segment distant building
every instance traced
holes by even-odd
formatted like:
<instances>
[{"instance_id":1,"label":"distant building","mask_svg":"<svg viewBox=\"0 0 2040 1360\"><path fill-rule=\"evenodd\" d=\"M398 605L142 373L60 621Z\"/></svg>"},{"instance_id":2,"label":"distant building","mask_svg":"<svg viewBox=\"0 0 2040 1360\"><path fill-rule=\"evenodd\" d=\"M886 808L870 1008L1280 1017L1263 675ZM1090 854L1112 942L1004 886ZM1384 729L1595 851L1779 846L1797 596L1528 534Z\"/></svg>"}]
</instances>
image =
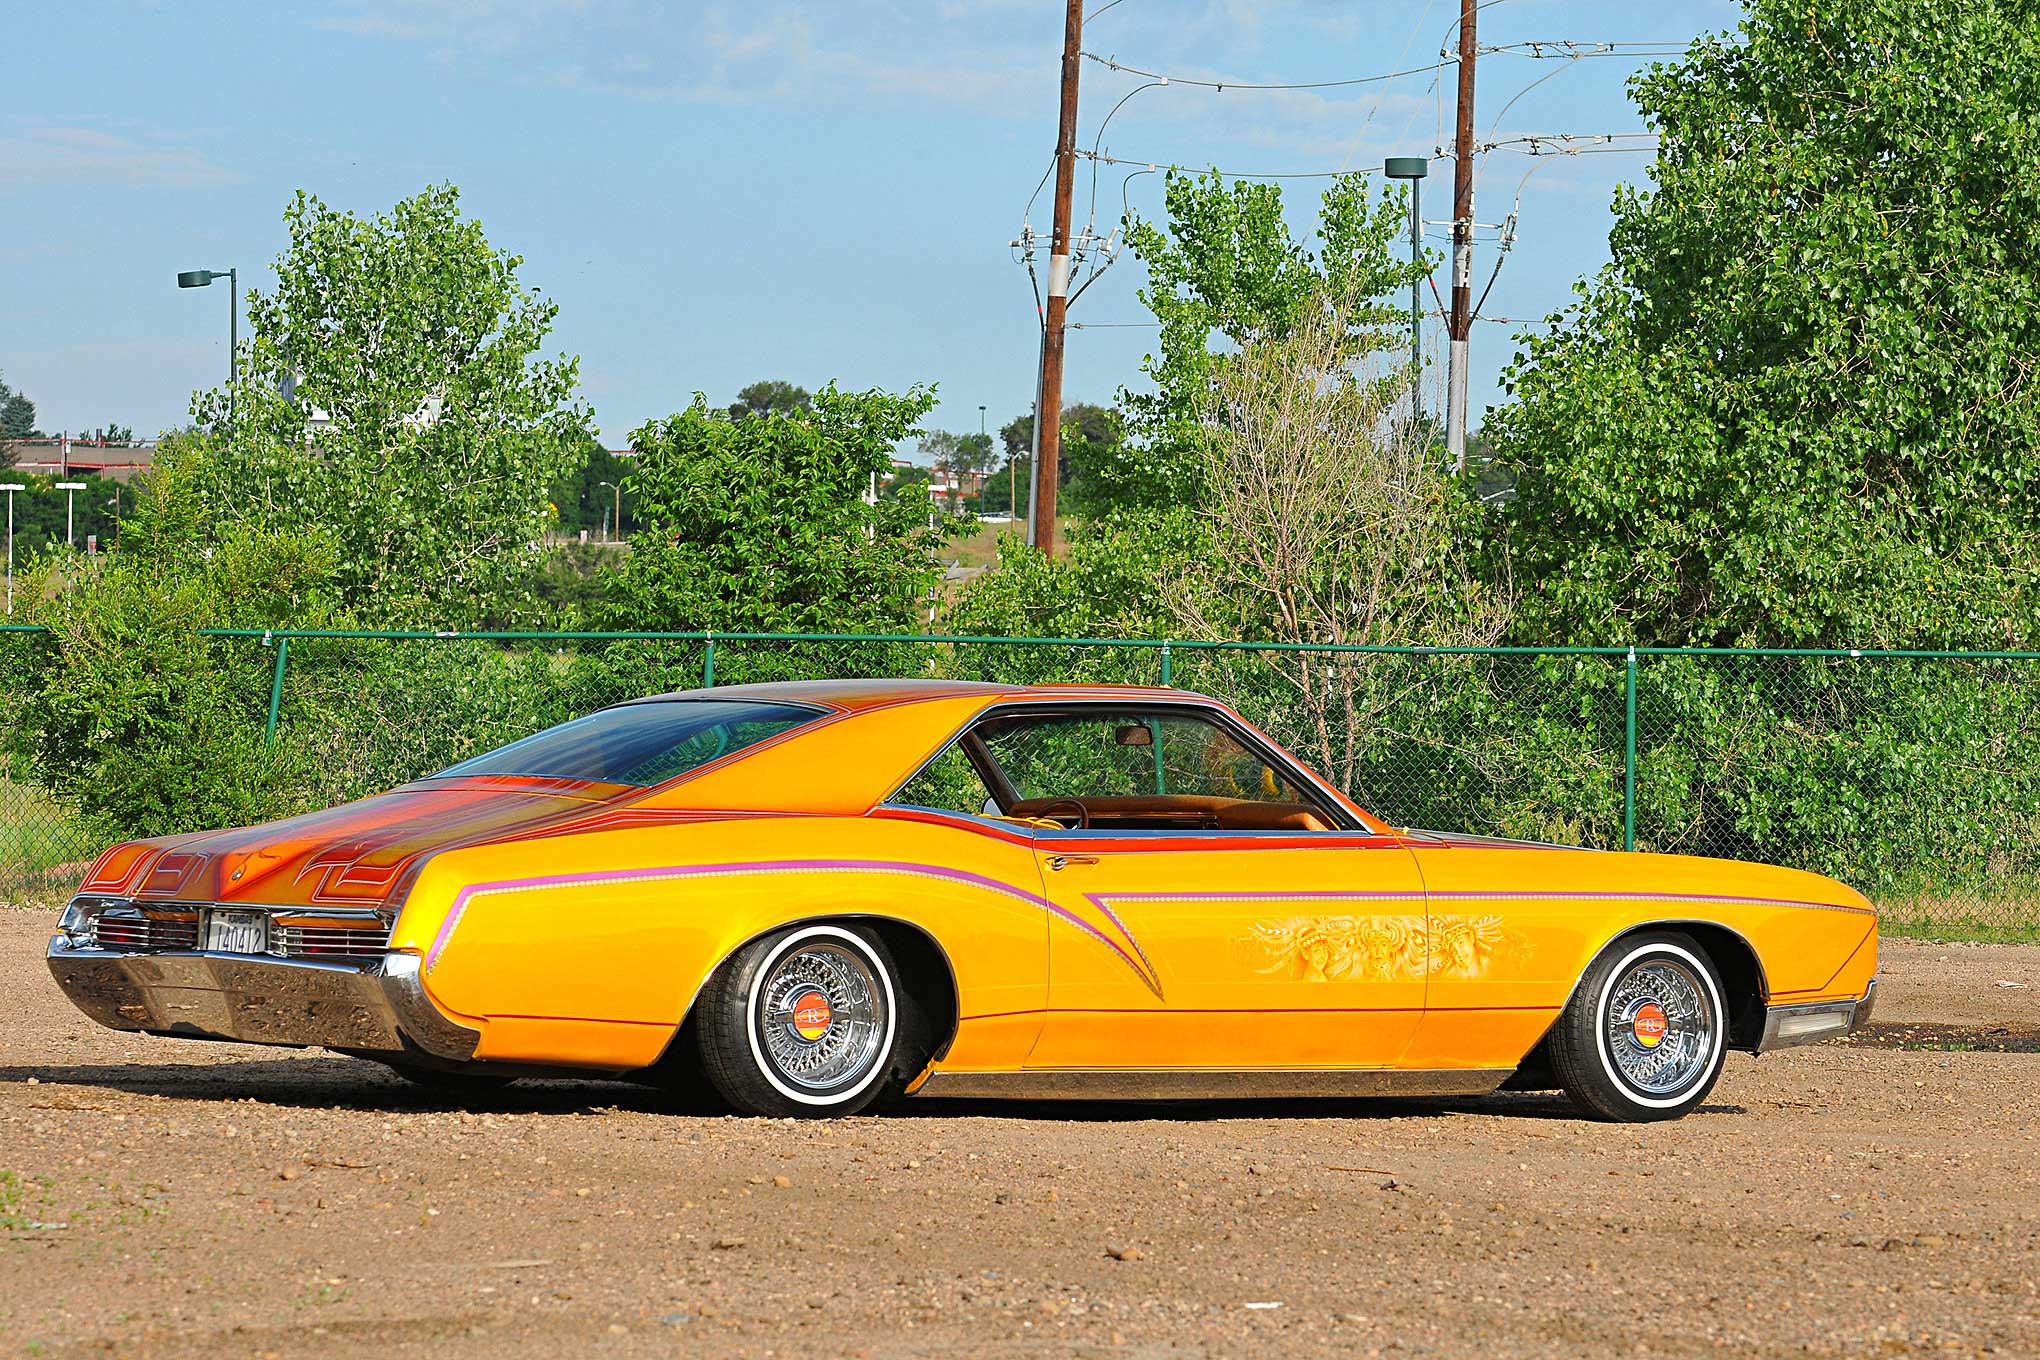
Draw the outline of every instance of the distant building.
<instances>
[{"instance_id":1,"label":"distant building","mask_svg":"<svg viewBox=\"0 0 2040 1360\"><path fill-rule=\"evenodd\" d=\"M155 447L154 441L117 442L60 436L56 438L14 440L15 468L24 473L62 477L75 473L93 473L128 482L152 464Z\"/></svg>"}]
</instances>

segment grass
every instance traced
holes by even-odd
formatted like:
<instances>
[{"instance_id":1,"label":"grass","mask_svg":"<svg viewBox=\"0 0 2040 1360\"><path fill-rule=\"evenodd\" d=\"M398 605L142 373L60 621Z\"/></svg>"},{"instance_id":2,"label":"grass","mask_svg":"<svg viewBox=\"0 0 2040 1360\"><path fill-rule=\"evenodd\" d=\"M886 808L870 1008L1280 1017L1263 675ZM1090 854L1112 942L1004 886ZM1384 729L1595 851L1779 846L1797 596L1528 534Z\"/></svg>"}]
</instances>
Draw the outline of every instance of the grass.
<instances>
[{"instance_id":1,"label":"grass","mask_svg":"<svg viewBox=\"0 0 2040 1360\"><path fill-rule=\"evenodd\" d=\"M69 894L97 847L97 841L71 814L40 789L0 772L0 900L19 904L44 903Z\"/></svg>"},{"instance_id":2,"label":"grass","mask_svg":"<svg viewBox=\"0 0 2040 1360\"><path fill-rule=\"evenodd\" d=\"M1886 936L1927 941L2005 944L2040 944L2040 878L2021 872L1988 873L1981 881L1919 881L1872 894L1880 912L1880 928Z\"/></svg>"},{"instance_id":3,"label":"grass","mask_svg":"<svg viewBox=\"0 0 2040 1360\"><path fill-rule=\"evenodd\" d=\"M953 560L964 568L989 566L996 562L1000 540L1009 537L1024 538L1026 527L1020 520L1004 523L977 523L964 525L937 554L944 560Z\"/></svg>"},{"instance_id":4,"label":"grass","mask_svg":"<svg viewBox=\"0 0 2040 1360\"><path fill-rule=\"evenodd\" d=\"M1916 920L1880 916L1880 933L1887 938L1902 938L1931 943L2010 944L2028 945L2040 944L2040 924L2022 924L1996 920L1967 920L1959 918Z\"/></svg>"}]
</instances>

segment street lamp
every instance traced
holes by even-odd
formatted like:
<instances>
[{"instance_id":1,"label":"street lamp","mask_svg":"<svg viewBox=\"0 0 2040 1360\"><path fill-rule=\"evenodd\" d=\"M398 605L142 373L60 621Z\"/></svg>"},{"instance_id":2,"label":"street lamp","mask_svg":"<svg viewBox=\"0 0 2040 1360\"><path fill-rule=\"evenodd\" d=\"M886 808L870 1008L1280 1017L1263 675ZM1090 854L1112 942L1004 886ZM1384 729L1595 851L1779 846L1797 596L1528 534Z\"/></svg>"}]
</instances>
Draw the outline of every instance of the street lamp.
<instances>
[{"instance_id":1,"label":"street lamp","mask_svg":"<svg viewBox=\"0 0 2040 1360\"><path fill-rule=\"evenodd\" d=\"M55 489L64 490L67 494L66 537L67 547L75 547L73 528L73 514L74 492L88 489L85 483L72 481L55 483Z\"/></svg>"},{"instance_id":2,"label":"street lamp","mask_svg":"<svg viewBox=\"0 0 2040 1360\"><path fill-rule=\"evenodd\" d=\"M613 539L620 539L621 535L620 510L620 484L602 480L598 485L612 488L615 493L615 514L612 522L614 527Z\"/></svg>"},{"instance_id":3,"label":"street lamp","mask_svg":"<svg viewBox=\"0 0 2040 1360\"><path fill-rule=\"evenodd\" d=\"M1388 178L1406 180L1410 185L1410 234L1413 270L1411 286L1412 367L1412 390L1413 412L1421 412L1422 403L1419 381L1422 361L1421 342L1421 301L1419 272L1422 260L1421 181L1427 176L1428 160L1422 157L1390 157L1385 161L1384 172Z\"/></svg>"},{"instance_id":4,"label":"street lamp","mask_svg":"<svg viewBox=\"0 0 2040 1360\"><path fill-rule=\"evenodd\" d=\"M0 484L0 491L7 493L6 572L6 611L10 618L14 611L14 575L13 570L14 550L14 494L26 489L25 484L17 483Z\"/></svg>"},{"instance_id":5,"label":"street lamp","mask_svg":"<svg viewBox=\"0 0 2040 1360\"><path fill-rule=\"evenodd\" d=\"M208 286L218 278L225 277L229 279L230 342L229 429L233 427L235 419L235 384L238 372L238 312L237 295L238 289L237 268L231 268L226 271L200 270L179 272L177 279L179 288L196 288Z\"/></svg>"}]
</instances>

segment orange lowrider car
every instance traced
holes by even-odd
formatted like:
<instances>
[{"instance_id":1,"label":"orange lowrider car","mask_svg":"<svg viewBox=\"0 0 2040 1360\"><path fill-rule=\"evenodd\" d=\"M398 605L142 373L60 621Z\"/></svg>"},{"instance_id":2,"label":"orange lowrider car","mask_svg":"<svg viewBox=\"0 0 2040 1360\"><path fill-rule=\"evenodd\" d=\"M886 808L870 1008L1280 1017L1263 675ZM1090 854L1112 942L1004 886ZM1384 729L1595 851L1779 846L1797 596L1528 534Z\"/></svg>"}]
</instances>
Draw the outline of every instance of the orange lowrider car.
<instances>
[{"instance_id":1,"label":"orange lowrider car","mask_svg":"<svg viewBox=\"0 0 2040 1360\"><path fill-rule=\"evenodd\" d=\"M260 827L125 843L100 855L48 946L49 967L72 1001L101 1024L149 1033L329 1048L378 1060L423 1081L464 1082L567 1069L706 1083L741 1111L777 1115L847 1114L883 1096L1054 1098L1480 1094L1502 1087L1563 1089L1589 1114L1628 1121L1677 1117L1706 1098L1730 1049L1758 1052L1845 1033L1869 1015L1877 958L1876 914L1858 892L1811 873L1738 862L1576 850L1392 828L1371 817L1217 701L1174 690L1018 687L935 681L840 681L725 687L619 704L364 801Z\"/></svg>"}]
</instances>

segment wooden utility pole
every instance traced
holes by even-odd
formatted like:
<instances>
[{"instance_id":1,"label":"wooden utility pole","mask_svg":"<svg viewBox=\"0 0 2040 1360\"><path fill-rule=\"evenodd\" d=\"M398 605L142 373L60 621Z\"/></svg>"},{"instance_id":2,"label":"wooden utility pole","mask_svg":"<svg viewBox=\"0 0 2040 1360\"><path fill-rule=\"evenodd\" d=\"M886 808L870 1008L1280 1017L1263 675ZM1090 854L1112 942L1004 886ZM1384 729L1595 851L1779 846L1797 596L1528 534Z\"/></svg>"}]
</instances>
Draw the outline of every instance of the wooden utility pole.
<instances>
[{"instance_id":1,"label":"wooden utility pole","mask_svg":"<svg viewBox=\"0 0 2040 1360\"><path fill-rule=\"evenodd\" d=\"M1466 467L1467 407L1473 229L1474 121L1477 0L1462 0L1458 40L1458 74L1451 308L1448 323L1448 366L1447 437L1448 454L1456 470L1463 473Z\"/></svg>"},{"instance_id":2,"label":"wooden utility pole","mask_svg":"<svg viewBox=\"0 0 2040 1360\"><path fill-rule=\"evenodd\" d=\"M1033 514L1034 543L1049 557L1057 550L1057 508L1065 328L1071 270L1071 228L1083 0L1067 0L1065 37L1061 73L1059 128L1056 152L1054 208L1040 371L1040 393L1035 415L1038 454L1034 466L1035 487Z\"/></svg>"}]
</instances>

